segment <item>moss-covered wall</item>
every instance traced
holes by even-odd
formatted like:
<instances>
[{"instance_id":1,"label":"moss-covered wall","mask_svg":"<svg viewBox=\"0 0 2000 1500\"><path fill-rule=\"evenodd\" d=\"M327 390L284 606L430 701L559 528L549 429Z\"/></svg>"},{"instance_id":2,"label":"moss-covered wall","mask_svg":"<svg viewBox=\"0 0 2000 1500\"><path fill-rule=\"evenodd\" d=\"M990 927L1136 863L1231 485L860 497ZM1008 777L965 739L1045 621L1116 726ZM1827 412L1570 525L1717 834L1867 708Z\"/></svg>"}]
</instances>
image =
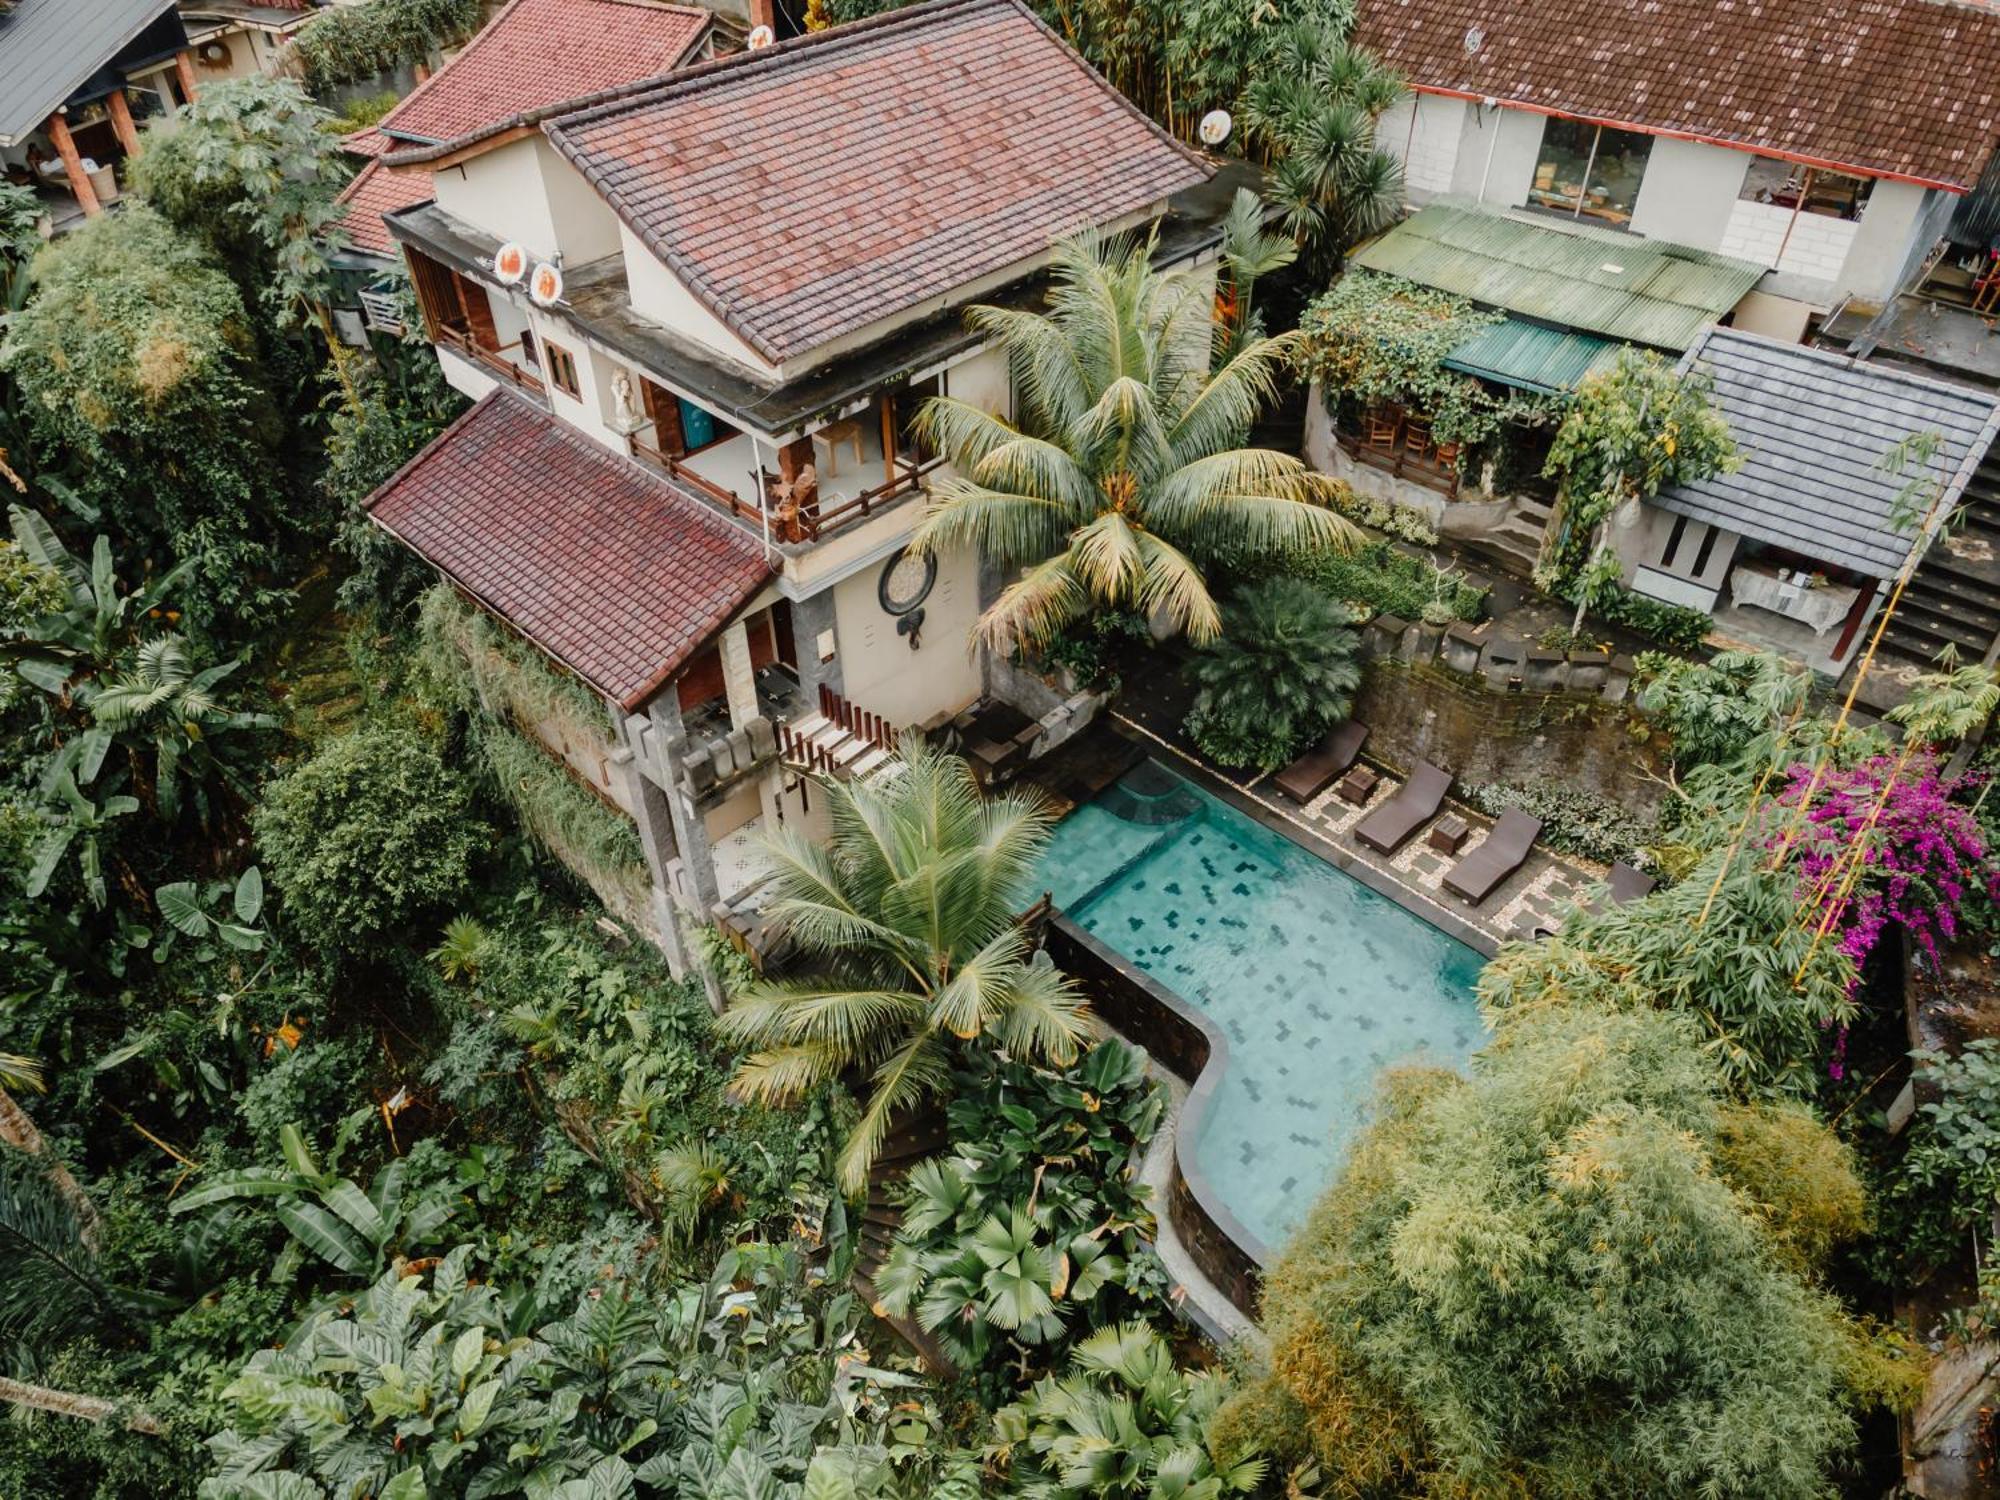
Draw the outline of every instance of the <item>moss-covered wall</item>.
<instances>
[{"instance_id":1,"label":"moss-covered wall","mask_svg":"<svg viewBox=\"0 0 2000 1500\"><path fill-rule=\"evenodd\" d=\"M1587 696L1506 692L1438 665L1379 660L1369 666L1355 714L1372 728L1368 752L1401 769L1423 758L1451 771L1462 781L1528 784L1544 779L1560 781L1606 799L1647 820L1662 804L1668 737L1631 707Z\"/></svg>"}]
</instances>

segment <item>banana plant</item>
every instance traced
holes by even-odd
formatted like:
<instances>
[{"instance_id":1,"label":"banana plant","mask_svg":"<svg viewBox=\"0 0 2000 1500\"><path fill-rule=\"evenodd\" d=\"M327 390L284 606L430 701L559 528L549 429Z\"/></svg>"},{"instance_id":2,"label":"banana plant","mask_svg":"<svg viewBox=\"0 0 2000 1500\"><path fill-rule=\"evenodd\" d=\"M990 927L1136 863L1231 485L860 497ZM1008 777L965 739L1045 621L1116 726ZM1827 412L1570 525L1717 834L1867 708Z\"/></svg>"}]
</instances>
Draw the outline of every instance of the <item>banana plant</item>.
<instances>
[{"instance_id":1,"label":"banana plant","mask_svg":"<svg viewBox=\"0 0 2000 1500\"><path fill-rule=\"evenodd\" d=\"M129 593L119 590L110 537L97 535L88 567L72 554L39 512L15 504L8 511L13 538L27 560L53 570L64 581L64 607L32 623L18 639L0 640L0 659L11 659L21 679L56 697L67 697L75 683L110 669L140 624L155 612L188 575L193 564L185 561Z\"/></svg>"},{"instance_id":2,"label":"banana plant","mask_svg":"<svg viewBox=\"0 0 2000 1500\"><path fill-rule=\"evenodd\" d=\"M74 849L83 885L94 907L102 910L109 898L105 873L105 838L115 820L140 810L138 799L122 794L108 796L100 803L82 793L72 771L64 766L56 774L51 805L43 807L42 816L47 826L31 860L24 894L33 899L43 895L67 857Z\"/></svg>"},{"instance_id":3,"label":"banana plant","mask_svg":"<svg viewBox=\"0 0 2000 1500\"><path fill-rule=\"evenodd\" d=\"M233 880L211 881L199 886L193 881L174 882L155 888L154 902L169 931L152 944L155 958L163 963L171 951L175 933L200 942L218 939L229 947L242 951L260 951L266 934L254 926L264 902L264 885L259 866L252 865ZM209 908L226 896L234 919L213 915Z\"/></svg>"},{"instance_id":4,"label":"banana plant","mask_svg":"<svg viewBox=\"0 0 2000 1500\"><path fill-rule=\"evenodd\" d=\"M452 1216L456 1206L440 1193L425 1194L412 1200L406 1192L407 1161L397 1157L376 1173L365 1193L353 1180L322 1169L295 1124L282 1127L279 1140L286 1165L283 1169L251 1168L222 1175L199 1186L175 1202L171 1212L181 1214L224 1202L262 1198L275 1198L274 1214L300 1248L351 1275L373 1276L396 1254L425 1245Z\"/></svg>"}]
</instances>

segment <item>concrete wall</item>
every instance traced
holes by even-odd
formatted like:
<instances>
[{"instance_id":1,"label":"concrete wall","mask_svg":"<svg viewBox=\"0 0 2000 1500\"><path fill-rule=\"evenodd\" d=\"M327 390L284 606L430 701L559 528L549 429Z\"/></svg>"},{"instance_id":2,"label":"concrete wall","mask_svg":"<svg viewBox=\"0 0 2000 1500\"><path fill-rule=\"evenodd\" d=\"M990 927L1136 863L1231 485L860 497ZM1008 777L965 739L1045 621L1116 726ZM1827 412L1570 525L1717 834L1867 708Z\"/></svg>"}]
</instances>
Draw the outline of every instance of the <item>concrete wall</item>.
<instances>
[{"instance_id":1,"label":"concrete wall","mask_svg":"<svg viewBox=\"0 0 2000 1500\"><path fill-rule=\"evenodd\" d=\"M781 374L777 366L765 359L729 329L622 223L618 230L633 311L664 326L766 382L775 383Z\"/></svg>"},{"instance_id":2,"label":"concrete wall","mask_svg":"<svg viewBox=\"0 0 2000 1500\"><path fill-rule=\"evenodd\" d=\"M1502 207L1522 206L1530 189L1546 123L1545 117L1528 111L1465 107L1463 124L1451 182L1452 193Z\"/></svg>"},{"instance_id":3,"label":"concrete wall","mask_svg":"<svg viewBox=\"0 0 2000 1500\"><path fill-rule=\"evenodd\" d=\"M433 173L433 186L439 208L501 240L520 242L536 258L548 259L560 251L560 238L537 164L536 142L524 139Z\"/></svg>"},{"instance_id":4,"label":"concrete wall","mask_svg":"<svg viewBox=\"0 0 2000 1500\"><path fill-rule=\"evenodd\" d=\"M882 564L862 568L834 586L835 623L845 696L857 706L881 716L900 728L919 724L942 711L962 709L980 694L982 676L969 642L978 611L976 559L969 548L941 554L936 582L923 606L925 616L918 649L912 650L907 636L897 634L897 618L882 609L877 592Z\"/></svg>"},{"instance_id":5,"label":"concrete wall","mask_svg":"<svg viewBox=\"0 0 2000 1500\"><path fill-rule=\"evenodd\" d=\"M1701 595L1712 595L1721 585L1731 565L1740 536L1689 518L1671 568L1662 565L1664 551L1678 517L1670 511L1650 505L1641 505L1639 518L1631 527L1612 526L1609 540L1623 567L1622 582L1633 586L1642 567L1674 581L1670 584L1641 587L1641 591L1691 608L1713 608ZM1716 534L1703 567L1696 569L1695 565L1710 530Z\"/></svg>"},{"instance_id":6,"label":"concrete wall","mask_svg":"<svg viewBox=\"0 0 2000 1500\"><path fill-rule=\"evenodd\" d=\"M559 235L561 253L569 266L582 265L621 253L620 223L614 211L568 160L561 155L544 135L533 137L534 159L542 189Z\"/></svg>"},{"instance_id":7,"label":"concrete wall","mask_svg":"<svg viewBox=\"0 0 2000 1500\"><path fill-rule=\"evenodd\" d=\"M1630 225L1632 231L1704 250L1720 249L1752 158L1747 153L1667 138L1654 139Z\"/></svg>"},{"instance_id":8,"label":"concrete wall","mask_svg":"<svg viewBox=\"0 0 2000 1500\"><path fill-rule=\"evenodd\" d=\"M1467 101L1440 96L1408 93L1379 118L1376 135L1378 146L1397 158L1404 166L1405 186L1413 200L1421 201L1435 194L1451 192L1461 140L1466 130Z\"/></svg>"},{"instance_id":9,"label":"concrete wall","mask_svg":"<svg viewBox=\"0 0 2000 1500\"><path fill-rule=\"evenodd\" d=\"M1011 421L1013 414L1013 395L1007 357L999 349L985 349L949 368L944 379L946 395Z\"/></svg>"},{"instance_id":10,"label":"concrete wall","mask_svg":"<svg viewBox=\"0 0 2000 1500\"><path fill-rule=\"evenodd\" d=\"M1871 302L1884 302L1894 296L1950 216L1951 196L1909 183L1880 180L1875 183L1854 232L1845 262L1837 276L1835 292Z\"/></svg>"}]
</instances>

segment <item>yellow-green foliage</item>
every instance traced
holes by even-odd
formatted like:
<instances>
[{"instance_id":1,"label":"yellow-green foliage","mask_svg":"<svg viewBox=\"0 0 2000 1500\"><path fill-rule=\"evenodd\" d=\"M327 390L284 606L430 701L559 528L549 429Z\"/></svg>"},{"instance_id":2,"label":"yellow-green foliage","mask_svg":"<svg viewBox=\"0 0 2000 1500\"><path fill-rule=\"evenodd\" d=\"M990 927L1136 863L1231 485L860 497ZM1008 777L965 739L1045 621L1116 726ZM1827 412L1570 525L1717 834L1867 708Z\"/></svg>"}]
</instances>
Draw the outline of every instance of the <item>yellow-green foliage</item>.
<instances>
[{"instance_id":1,"label":"yellow-green foliage","mask_svg":"<svg viewBox=\"0 0 2000 1500\"><path fill-rule=\"evenodd\" d=\"M1264 1304L1270 1366L1216 1420L1216 1442L1261 1442L1297 1464L1312 1463L1327 1494L1815 1497L1829 1493L1827 1466L1854 1438L1850 1402L1895 1398L1897 1375L1876 1342L1796 1270L1859 1225L1859 1196L1845 1154L1809 1116L1726 1105L1722 1079L1685 1016L1549 1006L1507 1023L1465 1080L1434 1072L1394 1077L1345 1168L1271 1271ZM1747 1152L1768 1153L1739 1183L1731 1173Z\"/></svg>"}]
</instances>

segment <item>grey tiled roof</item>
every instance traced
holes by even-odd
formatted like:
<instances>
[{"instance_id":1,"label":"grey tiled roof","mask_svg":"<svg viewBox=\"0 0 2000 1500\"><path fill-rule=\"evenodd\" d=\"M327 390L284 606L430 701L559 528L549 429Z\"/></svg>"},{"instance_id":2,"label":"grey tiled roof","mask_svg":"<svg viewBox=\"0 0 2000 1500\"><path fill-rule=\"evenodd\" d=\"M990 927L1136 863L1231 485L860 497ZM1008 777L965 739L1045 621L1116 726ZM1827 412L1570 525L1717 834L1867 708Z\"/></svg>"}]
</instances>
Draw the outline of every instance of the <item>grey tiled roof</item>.
<instances>
[{"instance_id":1,"label":"grey tiled roof","mask_svg":"<svg viewBox=\"0 0 2000 1500\"><path fill-rule=\"evenodd\" d=\"M1899 494L1917 475L1898 476L1881 467L1885 452L1911 435L1935 430L1944 440L1929 469L1945 486L1945 512L1956 505L1964 485L2000 429L2000 396L1731 329L1714 328L1686 355L1713 373L1715 402L1729 423L1743 462L1739 470L1662 492L1655 503L1667 510L1878 578L1894 577L1910 550L1914 535L1889 524Z\"/></svg>"},{"instance_id":2,"label":"grey tiled roof","mask_svg":"<svg viewBox=\"0 0 2000 1500\"><path fill-rule=\"evenodd\" d=\"M173 8L173 0L20 0L0 15L0 143L13 143L35 130L77 89L161 14Z\"/></svg>"}]
</instances>

